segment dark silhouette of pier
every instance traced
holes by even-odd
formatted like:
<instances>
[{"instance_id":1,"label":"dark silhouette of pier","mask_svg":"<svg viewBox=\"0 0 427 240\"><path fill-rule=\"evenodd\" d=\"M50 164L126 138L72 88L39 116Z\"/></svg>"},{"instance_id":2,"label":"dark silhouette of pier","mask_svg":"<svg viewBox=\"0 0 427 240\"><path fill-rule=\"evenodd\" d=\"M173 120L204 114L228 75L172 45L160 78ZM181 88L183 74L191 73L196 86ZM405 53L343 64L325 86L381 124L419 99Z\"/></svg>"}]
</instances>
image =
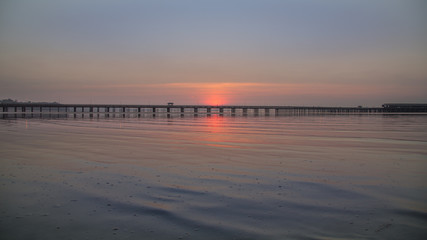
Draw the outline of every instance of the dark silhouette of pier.
<instances>
[{"instance_id":1,"label":"dark silhouette of pier","mask_svg":"<svg viewBox=\"0 0 427 240\"><path fill-rule=\"evenodd\" d=\"M91 117L95 114L102 114L105 116L120 114L124 116L127 114L137 114L137 116L152 114L154 116L162 114L182 114L180 115L190 114L199 115L197 114L241 115L299 115L322 114L364 114L395 113L399 112L406 113L427 113L427 104L383 104L382 107L332 107L298 106L254 106L232 105L222 105L218 106L206 105L174 105L170 103L166 105L143 105L121 104L70 104L48 103L18 103L4 103L0 104L0 114L4 115L11 114L72 114L87 114Z\"/></svg>"}]
</instances>

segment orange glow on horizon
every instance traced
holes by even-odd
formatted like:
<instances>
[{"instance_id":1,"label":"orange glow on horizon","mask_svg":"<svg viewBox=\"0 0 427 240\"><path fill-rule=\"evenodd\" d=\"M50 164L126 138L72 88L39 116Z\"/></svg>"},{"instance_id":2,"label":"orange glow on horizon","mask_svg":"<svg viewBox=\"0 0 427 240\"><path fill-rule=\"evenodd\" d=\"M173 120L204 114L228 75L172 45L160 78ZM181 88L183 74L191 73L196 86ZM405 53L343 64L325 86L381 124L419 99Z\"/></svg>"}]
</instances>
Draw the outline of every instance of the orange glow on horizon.
<instances>
[{"instance_id":1,"label":"orange glow on horizon","mask_svg":"<svg viewBox=\"0 0 427 240\"><path fill-rule=\"evenodd\" d=\"M230 104L234 99L236 95L246 91L255 87L261 86L264 84L256 83L245 83L241 82L233 83L221 82L217 83L173 83L168 85L170 86L180 88L191 89L198 93L198 97L201 101L202 104L215 106L224 105Z\"/></svg>"},{"instance_id":2,"label":"orange glow on horizon","mask_svg":"<svg viewBox=\"0 0 427 240\"><path fill-rule=\"evenodd\" d=\"M226 98L220 95L209 95L204 97L206 98L203 100L203 104L215 106L224 105L228 104L227 103Z\"/></svg>"},{"instance_id":3,"label":"orange glow on horizon","mask_svg":"<svg viewBox=\"0 0 427 240\"><path fill-rule=\"evenodd\" d=\"M100 99L105 96L111 96L115 97L124 95L133 97L136 102L142 102L141 99L146 102L151 103L165 103L170 101L179 104L191 104L216 106L229 105L266 104L285 105L298 103L298 101L312 102L308 104L316 105L319 99L355 99L370 95L385 96L392 93L397 95L404 91L412 94L418 94L415 92L412 93L408 87L402 85L398 88L391 86L381 86L380 91L378 86L374 84L361 86L356 84L334 83L268 83L234 82L185 82L177 83L139 84L140 83L129 84L81 85L78 90L85 96L90 93L92 98L94 95ZM97 96L97 92L102 92L104 95ZM75 86L67 86L67 88L75 89Z\"/></svg>"}]
</instances>

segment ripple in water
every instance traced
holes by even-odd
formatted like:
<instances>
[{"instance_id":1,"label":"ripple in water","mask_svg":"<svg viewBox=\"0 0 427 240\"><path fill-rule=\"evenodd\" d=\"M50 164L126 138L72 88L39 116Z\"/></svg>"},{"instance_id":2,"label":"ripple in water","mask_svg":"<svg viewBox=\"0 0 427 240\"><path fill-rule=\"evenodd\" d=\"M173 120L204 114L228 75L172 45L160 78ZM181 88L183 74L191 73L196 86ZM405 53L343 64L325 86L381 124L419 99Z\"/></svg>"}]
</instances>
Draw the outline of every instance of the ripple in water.
<instances>
[{"instance_id":1,"label":"ripple in water","mask_svg":"<svg viewBox=\"0 0 427 240\"><path fill-rule=\"evenodd\" d=\"M257 117L213 117L84 119L8 119L0 121L1 189L0 214L0 239L327 239L425 239L427 235L427 125L426 116L379 115Z\"/></svg>"}]
</instances>

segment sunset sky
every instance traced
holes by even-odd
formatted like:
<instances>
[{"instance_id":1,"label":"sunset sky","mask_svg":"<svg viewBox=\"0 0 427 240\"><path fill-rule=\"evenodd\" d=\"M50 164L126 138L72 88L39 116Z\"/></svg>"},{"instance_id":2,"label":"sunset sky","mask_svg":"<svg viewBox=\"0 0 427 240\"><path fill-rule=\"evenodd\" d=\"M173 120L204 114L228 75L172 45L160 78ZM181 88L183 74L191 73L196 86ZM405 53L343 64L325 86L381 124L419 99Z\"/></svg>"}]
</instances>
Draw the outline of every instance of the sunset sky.
<instances>
[{"instance_id":1,"label":"sunset sky","mask_svg":"<svg viewBox=\"0 0 427 240\"><path fill-rule=\"evenodd\" d=\"M192 0L0 0L0 99L9 98L25 101L59 101L63 103L106 103L163 104L172 101L178 104L221 104L340 106L378 106L386 102L427 102L427 1L419 0Z\"/></svg>"}]
</instances>

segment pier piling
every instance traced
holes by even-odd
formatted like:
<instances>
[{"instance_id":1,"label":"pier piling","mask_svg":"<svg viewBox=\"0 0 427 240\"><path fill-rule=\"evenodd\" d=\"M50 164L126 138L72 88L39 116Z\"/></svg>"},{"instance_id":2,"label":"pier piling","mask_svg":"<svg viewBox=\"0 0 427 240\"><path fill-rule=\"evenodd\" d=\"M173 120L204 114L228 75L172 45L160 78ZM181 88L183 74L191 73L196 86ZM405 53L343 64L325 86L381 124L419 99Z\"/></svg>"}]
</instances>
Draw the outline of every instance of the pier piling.
<instances>
[{"instance_id":1,"label":"pier piling","mask_svg":"<svg viewBox=\"0 0 427 240\"><path fill-rule=\"evenodd\" d=\"M186 109L193 110L193 114L197 114L201 111L204 114L208 114L213 115L217 114L222 115L227 114L236 115L236 113L244 115L252 115L259 116L260 110L264 111L264 115L268 116L274 112L275 115L298 115L321 114L369 114L392 113L427 113L427 104L385 104L381 107L333 107L279 106L238 106L232 105L228 106L194 105L126 105L80 104L26 103L2 103L0 106L1 114L14 113L34 113L35 109L40 114L47 112L51 113L80 114L84 115L88 113L91 118L96 111L98 117L103 114L108 117L108 113L121 113L121 115L131 114L137 112L137 116L146 115L142 113L148 112L151 108L153 116L157 113L167 113L171 117L175 114L183 115Z\"/></svg>"}]
</instances>

